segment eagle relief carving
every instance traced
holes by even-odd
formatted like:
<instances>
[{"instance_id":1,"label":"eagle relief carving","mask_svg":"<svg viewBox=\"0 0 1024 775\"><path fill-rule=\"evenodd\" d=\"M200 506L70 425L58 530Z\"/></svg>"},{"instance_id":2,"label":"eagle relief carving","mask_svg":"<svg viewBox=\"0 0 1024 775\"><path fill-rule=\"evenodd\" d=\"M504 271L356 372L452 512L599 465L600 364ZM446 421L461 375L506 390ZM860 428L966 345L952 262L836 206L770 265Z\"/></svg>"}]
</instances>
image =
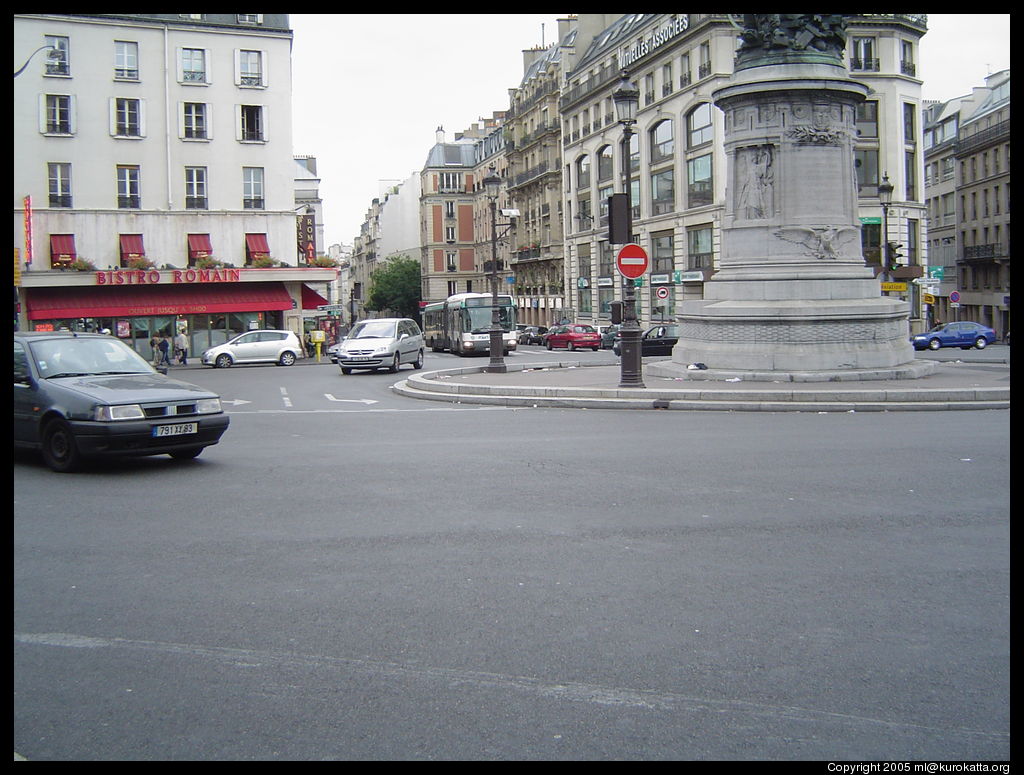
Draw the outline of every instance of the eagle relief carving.
<instances>
[{"instance_id":1,"label":"eagle relief carving","mask_svg":"<svg viewBox=\"0 0 1024 775\"><path fill-rule=\"evenodd\" d=\"M850 226L836 227L832 226L818 227L788 226L779 229L774 232L776 237L806 247L806 253L818 259L836 259L840 257L843 247L847 244L859 238L860 231L859 227Z\"/></svg>"}]
</instances>

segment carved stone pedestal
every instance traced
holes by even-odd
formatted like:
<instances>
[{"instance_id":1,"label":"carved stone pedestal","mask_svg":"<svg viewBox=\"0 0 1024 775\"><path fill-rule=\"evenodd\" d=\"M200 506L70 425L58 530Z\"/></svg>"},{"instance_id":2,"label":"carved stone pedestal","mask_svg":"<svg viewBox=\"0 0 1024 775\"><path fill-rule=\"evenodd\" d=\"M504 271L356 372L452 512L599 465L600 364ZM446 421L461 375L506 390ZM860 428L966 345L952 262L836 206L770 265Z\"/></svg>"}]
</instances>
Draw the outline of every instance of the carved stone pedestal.
<instances>
[{"instance_id":1,"label":"carved stone pedestal","mask_svg":"<svg viewBox=\"0 0 1024 775\"><path fill-rule=\"evenodd\" d=\"M721 232L720 269L704 286L704 299L683 302L678 316L681 336L672 358L675 373L693 363L705 364L709 371L750 371L786 379L786 372L886 372L915 361L909 335L907 303L881 296L879 283L862 258L854 162L855 108L868 92L865 86L850 79L842 66L818 63L789 63L748 67L737 71L730 84L714 93L715 103L725 113L725 149L727 157L726 208ZM649 373L666 373L666 365L650 364Z\"/></svg>"}]
</instances>

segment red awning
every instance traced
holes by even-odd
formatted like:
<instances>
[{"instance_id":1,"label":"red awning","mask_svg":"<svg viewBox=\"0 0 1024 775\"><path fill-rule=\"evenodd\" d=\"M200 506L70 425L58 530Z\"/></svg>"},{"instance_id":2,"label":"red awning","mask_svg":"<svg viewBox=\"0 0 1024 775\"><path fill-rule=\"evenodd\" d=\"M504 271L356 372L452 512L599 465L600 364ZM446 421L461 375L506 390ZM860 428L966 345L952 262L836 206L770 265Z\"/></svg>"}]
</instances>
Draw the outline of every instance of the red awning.
<instances>
[{"instance_id":1,"label":"red awning","mask_svg":"<svg viewBox=\"0 0 1024 775\"><path fill-rule=\"evenodd\" d=\"M213 251L209 234L188 234L187 239L188 239L189 253L190 258L198 258L212 255Z\"/></svg>"},{"instance_id":2,"label":"red awning","mask_svg":"<svg viewBox=\"0 0 1024 775\"><path fill-rule=\"evenodd\" d=\"M269 255L270 251L267 241L266 234L258 233L256 234L246 234L246 246L250 256L263 255Z\"/></svg>"},{"instance_id":3,"label":"red awning","mask_svg":"<svg viewBox=\"0 0 1024 775\"><path fill-rule=\"evenodd\" d=\"M50 241L51 263L69 263L74 261L76 257L76 253L74 235L50 235Z\"/></svg>"},{"instance_id":4,"label":"red awning","mask_svg":"<svg viewBox=\"0 0 1024 775\"><path fill-rule=\"evenodd\" d=\"M143 244L143 236L140 234L120 234L120 240L121 256L124 258L134 256L145 256L145 250Z\"/></svg>"},{"instance_id":5,"label":"red awning","mask_svg":"<svg viewBox=\"0 0 1024 775\"><path fill-rule=\"evenodd\" d=\"M318 306L329 304L328 300L323 297L317 292L303 284L301 289L302 301L302 309L307 310L315 310Z\"/></svg>"},{"instance_id":6,"label":"red awning","mask_svg":"<svg viewBox=\"0 0 1024 775\"><path fill-rule=\"evenodd\" d=\"M254 312L293 309L293 302L286 288L279 281L230 285L184 286L146 285L127 288L123 286L98 288L94 287L41 288L23 289L28 318L32 320L89 317L120 317L237 312Z\"/></svg>"}]
</instances>

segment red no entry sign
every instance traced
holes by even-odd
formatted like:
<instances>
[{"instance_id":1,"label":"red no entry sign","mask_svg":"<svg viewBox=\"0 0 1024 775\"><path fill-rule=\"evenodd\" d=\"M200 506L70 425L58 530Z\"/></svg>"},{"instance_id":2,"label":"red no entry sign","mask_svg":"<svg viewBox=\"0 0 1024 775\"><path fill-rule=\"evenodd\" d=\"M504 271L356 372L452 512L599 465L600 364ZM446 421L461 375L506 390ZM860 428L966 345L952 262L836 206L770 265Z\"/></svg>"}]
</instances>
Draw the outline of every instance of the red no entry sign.
<instances>
[{"instance_id":1,"label":"red no entry sign","mask_svg":"<svg viewBox=\"0 0 1024 775\"><path fill-rule=\"evenodd\" d=\"M647 272L649 265L649 259L647 253L641 246L634 243L630 243L623 246L618 253L616 261L618 270L621 275L629 279L637 279Z\"/></svg>"}]
</instances>

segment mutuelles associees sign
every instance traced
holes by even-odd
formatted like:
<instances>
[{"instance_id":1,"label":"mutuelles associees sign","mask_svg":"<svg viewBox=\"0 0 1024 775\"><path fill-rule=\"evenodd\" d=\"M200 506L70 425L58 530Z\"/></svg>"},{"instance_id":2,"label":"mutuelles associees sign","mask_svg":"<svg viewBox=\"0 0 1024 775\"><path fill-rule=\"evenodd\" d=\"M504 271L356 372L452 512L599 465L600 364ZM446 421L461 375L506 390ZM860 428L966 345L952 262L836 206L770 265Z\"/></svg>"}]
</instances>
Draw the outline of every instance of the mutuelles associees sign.
<instances>
[{"instance_id":1,"label":"mutuelles associees sign","mask_svg":"<svg viewBox=\"0 0 1024 775\"><path fill-rule=\"evenodd\" d=\"M670 41L688 28L688 15L679 15L653 30L650 34L634 42L622 50L619 57L620 67L628 67Z\"/></svg>"},{"instance_id":2,"label":"mutuelles associees sign","mask_svg":"<svg viewBox=\"0 0 1024 775\"><path fill-rule=\"evenodd\" d=\"M178 269L166 271L152 270L115 270L99 271L95 273L96 285L142 285L241 282L241 270L234 268L222 268L220 269Z\"/></svg>"}]
</instances>

